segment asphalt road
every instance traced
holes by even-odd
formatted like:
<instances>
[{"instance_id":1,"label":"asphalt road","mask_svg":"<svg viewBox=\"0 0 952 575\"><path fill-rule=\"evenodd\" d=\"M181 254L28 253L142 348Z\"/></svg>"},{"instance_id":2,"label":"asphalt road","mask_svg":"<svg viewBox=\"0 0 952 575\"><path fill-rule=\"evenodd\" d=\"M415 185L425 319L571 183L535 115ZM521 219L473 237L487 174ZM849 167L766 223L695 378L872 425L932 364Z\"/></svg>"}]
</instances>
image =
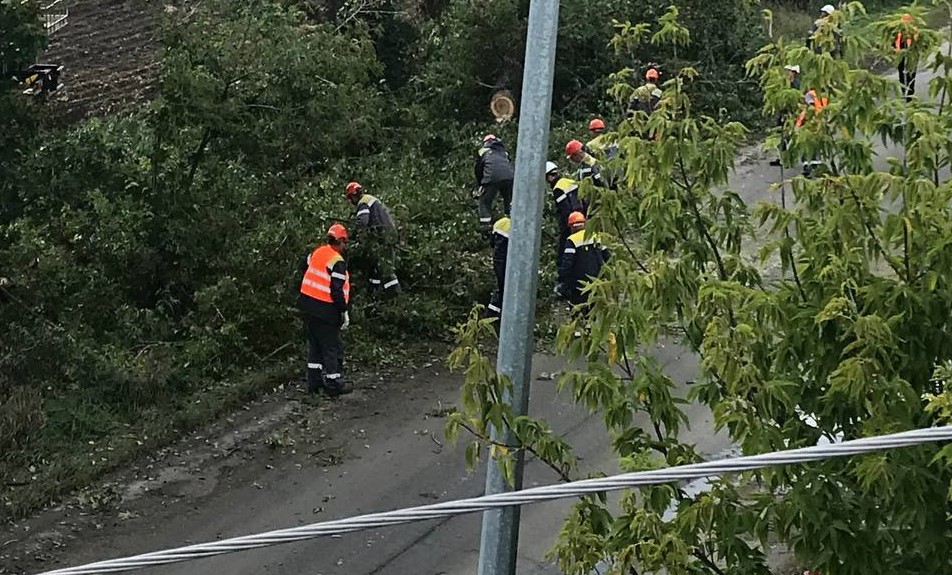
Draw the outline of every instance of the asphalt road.
<instances>
[{"instance_id":1,"label":"asphalt road","mask_svg":"<svg viewBox=\"0 0 952 575\"><path fill-rule=\"evenodd\" d=\"M184 461L171 468L182 471L154 479L152 489L135 502L103 512L103 521L84 528L61 546L44 568L59 567L128 554L384 510L481 495L485 470L466 471L461 446L450 446L442 436L442 419L425 415L430 410L457 402L459 377L435 374L433 367L412 383L418 392L397 395L404 399L367 418L353 412L334 424L331 442L343 439L343 462L323 466L320 461L301 464L301 458L268 456L260 452L233 465L191 465ZM481 517L477 514L280 546L141 571L168 575L204 573L300 575L381 574L461 575L475 573ZM569 436L585 470L617 470L600 420L575 406L569 393L557 393L554 381L537 376L566 368L560 359L538 354L534 359L531 411L548 419L554 429ZM519 573L554 572L546 559L571 500L530 506L523 508ZM692 429L684 435L704 454L716 454L729 446L726 438L712 433L710 414L702 407L688 406ZM676 347L658 347L655 352L681 384L697 377L696 360ZM558 481L551 470L536 461L528 462L525 486L542 485ZM46 530L57 530L56 512L52 512ZM119 521L124 509L133 509L135 517ZM28 572L42 571L44 564L34 564Z\"/></svg>"}]
</instances>

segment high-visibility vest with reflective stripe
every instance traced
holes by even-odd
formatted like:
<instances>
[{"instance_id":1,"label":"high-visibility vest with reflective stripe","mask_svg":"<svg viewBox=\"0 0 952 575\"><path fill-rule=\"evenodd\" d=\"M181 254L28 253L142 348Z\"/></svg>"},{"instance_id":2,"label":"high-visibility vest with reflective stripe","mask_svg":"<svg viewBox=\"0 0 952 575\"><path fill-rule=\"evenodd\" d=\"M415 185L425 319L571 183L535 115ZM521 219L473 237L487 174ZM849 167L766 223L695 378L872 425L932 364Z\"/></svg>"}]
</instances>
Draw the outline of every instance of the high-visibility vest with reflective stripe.
<instances>
[{"instance_id":1,"label":"high-visibility vest with reflective stripe","mask_svg":"<svg viewBox=\"0 0 952 575\"><path fill-rule=\"evenodd\" d=\"M813 105L815 113L819 113L824 108L828 105L829 100L826 98L819 98L814 90L810 89L807 93L813 95ZM796 124L797 127L801 127L806 119L806 111L804 110L797 119Z\"/></svg>"},{"instance_id":2,"label":"high-visibility vest with reflective stripe","mask_svg":"<svg viewBox=\"0 0 952 575\"><path fill-rule=\"evenodd\" d=\"M903 47L907 48L911 47L915 39L918 35L917 33L912 37L905 38L905 46L903 46L903 42L904 38L902 32L898 32L895 38L894 47L897 52L901 51Z\"/></svg>"},{"instance_id":3,"label":"high-visibility vest with reflective stripe","mask_svg":"<svg viewBox=\"0 0 952 575\"><path fill-rule=\"evenodd\" d=\"M492 232L508 239L511 226L511 219L506 216L500 218L494 223L493 227Z\"/></svg>"},{"instance_id":4,"label":"high-visibility vest with reflective stripe","mask_svg":"<svg viewBox=\"0 0 952 575\"><path fill-rule=\"evenodd\" d=\"M560 203L565 200L568 194L578 191L578 181L569 178L563 177L556 182L554 189L556 190L555 197L556 203Z\"/></svg>"},{"instance_id":5,"label":"high-visibility vest with reflective stripe","mask_svg":"<svg viewBox=\"0 0 952 575\"><path fill-rule=\"evenodd\" d=\"M334 303L331 290L332 275L340 275L333 272L333 267L344 258L328 244L317 247L308 259L308 268L304 276L300 289L301 293L319 301L330 303ZM350 281L349 272L345 272L343 279L344 283L343 288L345 303L349 303Z\"/></svg>"}]
</instances>

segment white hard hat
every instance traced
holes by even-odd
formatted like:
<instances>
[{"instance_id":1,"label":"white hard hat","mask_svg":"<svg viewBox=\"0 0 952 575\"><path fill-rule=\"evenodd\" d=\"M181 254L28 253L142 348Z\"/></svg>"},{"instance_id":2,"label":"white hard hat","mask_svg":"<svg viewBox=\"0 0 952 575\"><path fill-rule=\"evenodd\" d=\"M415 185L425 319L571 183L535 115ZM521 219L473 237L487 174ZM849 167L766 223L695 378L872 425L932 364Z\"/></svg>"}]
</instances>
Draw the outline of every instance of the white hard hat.
<instances>
[{"instance_id":1,"label":"white hard hat","mask_svg":"<svg viewBox=\"0 0 952 575\"><path fill-rule=\"evenodd\" d=\"M545 174L547 175L553 172L558 170L558 165L552 161L548 161L545 165Z\"/></svg>"},{"instance_id":2,"label":"white hard hat","mask_svg":"<svg viewBox=\"0 0 952 575\"><path fill-rule=\"evenodd\" d=\"M799 65L787 65L783 67L785 70L794 72L798 74L800 73L800 69Z\"/></svg>"},{"instance_id":3,"label":"white hard hat","mask_svg":"<svg viewBox=\"0 0 952 575\"><path fill-rule=\"evenodd\" d=\"M804 94L804 101L808 104L814 104L815 102L815 97L813 91L809 91Z\"/></svg>"},{"instance_id":4,"label":"white hard hat","mask_svg":"<svg viewBox=\"0 0 952 575\"><path fill-rule=\"evenodd\" d=\"M835 10L835 9L832 5L828 4L823 6L820 10L820 11L829 15L833 14Z\"/></svg>"}]
</instances>

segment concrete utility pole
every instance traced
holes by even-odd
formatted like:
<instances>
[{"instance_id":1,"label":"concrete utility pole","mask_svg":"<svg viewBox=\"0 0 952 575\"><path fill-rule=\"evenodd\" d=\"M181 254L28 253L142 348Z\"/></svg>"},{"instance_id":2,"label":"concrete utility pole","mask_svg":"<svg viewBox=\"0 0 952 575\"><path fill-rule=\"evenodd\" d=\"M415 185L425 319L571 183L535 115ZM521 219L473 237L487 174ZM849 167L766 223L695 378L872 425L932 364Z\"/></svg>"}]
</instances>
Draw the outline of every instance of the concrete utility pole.
<instances>
[{"instance_id":1,"label":"concrete utility pole","mask_svg":"<svg viewBox=\"0 0 952 575\"><path fill-rule=\"evenodd\" d=\"M528 406L541 233L542 208L545 196L544 173L548 144L559 7L559 0L531 0L526 48L517 148L512 218L496 371L510 378L513 384L513 395L507 398L517 416L527 413ZM514 506L485 512L483 518L478 567L478 575L515 575L519 533L520 507ZM511 490L503 475L491 459L487 465L486 494L500 493ZM492 440L511 445L514 440L508 430L492 429ZM524 456L520 453L515 470L515 489L522 489Z\"/></svg>"}]
</instances>

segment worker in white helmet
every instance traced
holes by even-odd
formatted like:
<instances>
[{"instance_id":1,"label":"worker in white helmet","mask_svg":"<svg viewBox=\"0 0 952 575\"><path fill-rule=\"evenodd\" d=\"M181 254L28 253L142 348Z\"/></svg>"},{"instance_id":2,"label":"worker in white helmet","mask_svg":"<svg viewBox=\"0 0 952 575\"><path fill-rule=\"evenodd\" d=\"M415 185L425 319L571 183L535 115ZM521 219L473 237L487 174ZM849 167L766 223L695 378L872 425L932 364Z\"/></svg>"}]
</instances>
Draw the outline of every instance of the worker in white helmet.
<instances>
[{"instance_id":1,"label":"worker in white helmet","mask_svg":"<svg viewBox=\"0 0 952 575\"><path fill-rule=\"evenodd\" d=\"M808 34L806 42L807 47L811 49L818 54L828 51L834 57L838 57L842 55L842 48L843 36L838 24L832 17L836 10L831 4L827 4L821 7L819 19L815 20ZM832 46L830 41L823 38L825 31L829 31L832 37Z\"/></svg>"}]
</instances>

